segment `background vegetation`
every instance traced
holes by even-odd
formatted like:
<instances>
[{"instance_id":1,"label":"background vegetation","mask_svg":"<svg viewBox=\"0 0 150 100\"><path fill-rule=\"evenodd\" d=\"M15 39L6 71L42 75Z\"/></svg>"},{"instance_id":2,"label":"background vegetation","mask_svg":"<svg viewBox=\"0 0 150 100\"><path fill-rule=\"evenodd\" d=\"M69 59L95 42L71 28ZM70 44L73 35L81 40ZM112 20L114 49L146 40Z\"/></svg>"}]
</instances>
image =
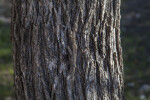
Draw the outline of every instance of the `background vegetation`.
<instances>
[{"instance_id":1,"label":"background vegetation","mask_svg":"<svg viewBox=\"0 0 150 100\"><path fill-rule=\"evenodd\" d=\"M124 59L125 79L125 88L127 99L128 100L150 100L150 55L150 45L149 41L150 37L150 1L148 0L123 0L122 5L122 9L121 11L122 15L121 24L121 32L123 51Z\"/></svg>"},{"instance_id":2,"label":"background vegetation","mask_svg":"<svg viewBox=\"0 0 150 100\"><path fill-rule=\"evenodd\" d=\"M149 41L150 37L150 17L149 19L150 13L150 1L146 0L123 0L122 2L121 15L122 13L121 26L121 34L123 50L124 65L125 75L125 91L127 100L150 100L150 49L150 45ZM13 80L13 70L12 53L10 37L10 0L0 0L0 100L16 100L14 99Z\"/></svg>"}]
</instances>

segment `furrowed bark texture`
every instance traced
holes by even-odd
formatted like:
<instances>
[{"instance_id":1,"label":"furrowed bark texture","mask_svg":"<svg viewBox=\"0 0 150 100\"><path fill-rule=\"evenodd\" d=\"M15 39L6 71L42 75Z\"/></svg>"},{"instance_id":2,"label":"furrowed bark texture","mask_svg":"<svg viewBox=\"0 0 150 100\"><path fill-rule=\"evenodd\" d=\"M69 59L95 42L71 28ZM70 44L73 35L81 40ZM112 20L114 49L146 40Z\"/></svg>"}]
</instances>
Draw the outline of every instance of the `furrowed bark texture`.
<instances>
[{"instance_id":1,"label":"furrowed bark texture","mask_svg":"<svg viewBox=\"0 0 150 100\"><path fill-rule=\"evenodd\" d=\"M12 15L11 32L11 36L13 47L14 66L15 76L14 78L15 82L15 91L17 100L124 100L123 79L123 72L122 55L122 51L120 43L120 0L12 0Z\"/></svg>"}]
</instances>

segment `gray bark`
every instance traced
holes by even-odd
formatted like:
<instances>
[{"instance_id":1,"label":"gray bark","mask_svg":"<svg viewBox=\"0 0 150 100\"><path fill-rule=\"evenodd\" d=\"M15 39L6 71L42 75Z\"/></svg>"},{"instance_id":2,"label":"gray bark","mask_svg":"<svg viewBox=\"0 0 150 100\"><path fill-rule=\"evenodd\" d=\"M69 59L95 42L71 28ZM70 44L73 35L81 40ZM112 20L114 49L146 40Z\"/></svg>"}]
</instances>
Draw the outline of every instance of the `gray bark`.
<instances>
[{"instance_id":1,"label":"gray bark","mask_svg":"<svg viewBox=\"0 0 150 100\"><path fill-rule=\"evenodd\" d=\"M123 79L123 75L122 52L120 40L120 0L12 0L12 15L11 32L11 36L13 47L14 69L15 73L14 77L15 85L15 92L17 100L124 100Z\"/></svg>"}]
</instances>

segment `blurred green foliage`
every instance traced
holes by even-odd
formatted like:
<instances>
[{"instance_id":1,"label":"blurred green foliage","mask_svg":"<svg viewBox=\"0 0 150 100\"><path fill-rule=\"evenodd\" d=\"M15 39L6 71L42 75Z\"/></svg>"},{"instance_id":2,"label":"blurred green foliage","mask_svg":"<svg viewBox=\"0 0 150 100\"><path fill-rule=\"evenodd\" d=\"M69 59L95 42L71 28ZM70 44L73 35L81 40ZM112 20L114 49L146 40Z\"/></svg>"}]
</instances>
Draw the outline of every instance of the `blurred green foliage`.
<instances>
[{"instance_id":1,"label":"blurred green foliage","mask_svg":"<svg viewBox=\"0 0 150 100\"><path fill-rule=\"evenodd\" d=\"M0 100L4 100L8 98L12 98L14 97L13 86L13 70L12 55L11 42L9 36L10 38L9 34L10 36L10 25L8 24L6 24L2 22L0 22Z\"/></svg>"},{"instance_id":2,"label":"blurred green foliage","mask_svg":"<svg viewBox=\"0 0 150 100\"><path fill-rule=\"evenodd\" d=\"M150 100L150 77L149 79L150 73L150 46L149 42L150 36L150 21L149 17L150 13L150 1L146 0L124 0L121 10L122 10L121 29L122 30L121 35L122 39L123 55L124 62L125 80L125 91L127 99L128 100ZM144 98L146 99L141 99Z\"/></svg>"}]
</instances>

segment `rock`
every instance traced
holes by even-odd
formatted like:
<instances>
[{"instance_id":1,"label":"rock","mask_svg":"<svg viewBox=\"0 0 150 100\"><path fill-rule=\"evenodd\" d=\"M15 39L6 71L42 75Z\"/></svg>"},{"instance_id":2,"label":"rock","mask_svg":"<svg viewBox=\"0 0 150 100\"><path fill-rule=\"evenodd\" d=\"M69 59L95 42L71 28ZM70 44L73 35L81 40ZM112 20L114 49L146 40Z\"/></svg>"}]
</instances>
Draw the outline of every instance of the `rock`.
<instances>
[{"instance_id":1,"label":"rock","mask_svg":"<svg viewBox=\"0 0 150 100\"><path fill-rule=\"evenodd\" d=\"M138 20L141 16L141 14L139 13L138 14L137 12L136 17Z\"/></svg>"},{"instance_id":2,"label":"rock","mask_svg":"<svg viewBox=\"0 0 150 100\"><path fill-rule=\"evenodd\" d=\"M10 97L6 97L5 100L12 100L12 98Z\"/></svg>"},{"instance_id":3,"label":"rock","mask_svg":"<svg viewBox=\"0 0 150 100\"><path fill-rule=\"evenodd\" d=\"M141 94L142 93L150 91L150 85L147 84L143 85L140 89Z\"/></svg>"},{"instance_id":4,"label":"rock","mask_svg":"<svg viewBox=\"0 0 150 100\"><path fill-rule=\"evenodd\" d=\"M134 87L136 85L132 82L127 84L129 87Z\"/></svg>"},{"instance_id":5,"label":"rock","mask_svg":"<svg viewBox=\"0 0 150 100\"><path fill-rule=\"evenodd\" d=\"M10 18L6 18L2 16L0 16L0 21L4 23L10 23Z\"/></svg>"},{"instance_id":6,"label":"rock","mask_svg":"<svg viewBox=\"0 0 150 100\"><path fill-rule=\"evenodd\" d=\"M143 94L141 94L140 97L141 100L145 100L146 98L147 97Z\"/></svg>"}]
</instances>

